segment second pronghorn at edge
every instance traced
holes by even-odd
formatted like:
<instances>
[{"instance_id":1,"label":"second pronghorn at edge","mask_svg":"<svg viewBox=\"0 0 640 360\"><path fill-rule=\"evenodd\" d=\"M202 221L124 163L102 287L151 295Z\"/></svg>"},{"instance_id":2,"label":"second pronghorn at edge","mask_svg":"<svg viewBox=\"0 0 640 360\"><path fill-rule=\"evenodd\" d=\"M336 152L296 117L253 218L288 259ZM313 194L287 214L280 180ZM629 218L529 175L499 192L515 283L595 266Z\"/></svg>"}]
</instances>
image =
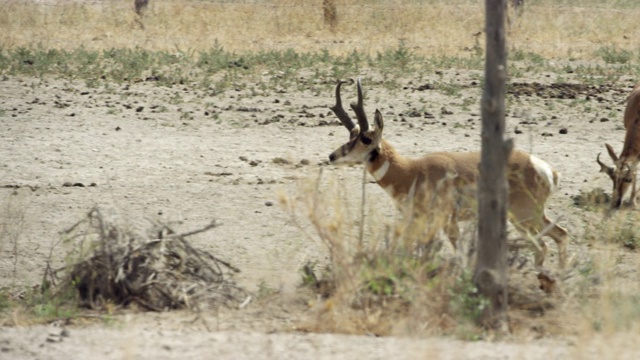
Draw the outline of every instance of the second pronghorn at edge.
<instances>
[{"instance_id":1,"label":"second pronghorn at edge","mask_svg":"<svg viewBox=\"0 0 640 360\"><path fill-rule=\"evenodd\" d=\"M336 87L336 103L331 109L350 133L350 140L329 155L330 163L364 163L368 171L376 181L394 200L398 208L404 212L445 214L446 219L441 226L455 247L460 233L458 221L468 220L475 214L475 199L479 174L480 152L436 152L417 159L406 158L399 154L391 144L383 138L383 115L376 109L374 118L375 128L370 128L363 105L363 94L360 79L357 79L357 104L351 104L359 124L354 123L342 106L340 88L346 81L339 81ZM539 234L552 237L558 248L559 267L563 269L567 260L567 230L550 221L545 214L545 204L549 196L558 185L558 173L548 164L535 156L515 150L511 153L508 163L508 211L509 220L517 230L526 236L537 237L539 245L535 250L535 266L542 266L547 252L547 246Z\"/></svg>"},{"instance_id":2,"label":"second pronghorn at edge","mask_svg":"<svg viewBox=\"0 0 640 360\"><path fill-rule=\"evenodd\" d=\"M596 160L601 168L600 172L604 172L611 178L613 185L611 205L611 209L617 209L621 208L625 194L631 186L631 191L629 204L633 208L636 204L636 179L637 168L640 161L640 82L634 88L627 98L624 116L624 125L626 132L623 148L618 158L611 145L605 143L607 151L614 163L614 167L610 167L601 162L598 155Z\"/></svg>"}]
</instances>

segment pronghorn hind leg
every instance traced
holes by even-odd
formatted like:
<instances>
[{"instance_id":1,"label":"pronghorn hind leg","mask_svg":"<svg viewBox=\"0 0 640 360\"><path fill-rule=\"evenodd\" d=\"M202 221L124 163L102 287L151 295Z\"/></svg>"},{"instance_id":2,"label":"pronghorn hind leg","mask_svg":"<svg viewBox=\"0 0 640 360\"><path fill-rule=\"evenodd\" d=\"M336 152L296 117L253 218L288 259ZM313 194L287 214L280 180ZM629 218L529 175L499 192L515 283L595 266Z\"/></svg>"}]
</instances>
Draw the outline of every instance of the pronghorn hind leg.
<instances>
[{"instance_id":1,"label":"pronghorn hind leg","mask_svg":"<svg viewBox=\"0 0 640 360\"><path fill-rule=\"evenodd\" d=\"M568 258L567 250L568 244L568 231L564 228L549 220L545 214L543 218L544 224L544 230L549 229L546 234L548 236L552 238L556 243L558 250L558 256L559 268L562 269L566 266Z\"/></svg>"},{"instance_id":2,"label":"pronghorn hind leg","mask_svg":"<svg viewBox=\"0 0 640 360\"><path fill-rule=\"evenodd\" d=\"M545 259L548 252L548 247L546 243L542 238L538 238L537 240L538 244L536 245L538 245L534 250L534 263L536 267L542 267L543 264Z\"/></svg>"}]
</instances>

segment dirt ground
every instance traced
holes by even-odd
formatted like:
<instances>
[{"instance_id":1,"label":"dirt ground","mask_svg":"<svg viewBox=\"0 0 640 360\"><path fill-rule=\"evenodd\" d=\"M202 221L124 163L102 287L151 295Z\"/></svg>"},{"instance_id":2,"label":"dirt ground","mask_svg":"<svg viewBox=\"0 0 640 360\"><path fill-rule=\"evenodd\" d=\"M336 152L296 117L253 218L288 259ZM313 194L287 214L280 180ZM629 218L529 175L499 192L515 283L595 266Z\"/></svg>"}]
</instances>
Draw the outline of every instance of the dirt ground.
<instances>
[{"instance_id":1,"label":"dirt ground","mask_svg":"<svg viewBox=\"0 0 640 360\"><path fill-rule=\"evenodd\" d=\"M573 337L509 342L469 342L444 338L386 337L296 333L309 310L298 290L300 266L308 261L327 262L327 250L307 225L295 224L278 201L283 196L296 196L299 180L317 176L320 167L325 177L339 179L356 196L360 190L361 168L326 166L327 155L349 137L327 108L334 103L331 87L315 84L303 75L299 83L308 84L303 92L293 88L256 95L248 89L213 95L185 84L163 89L150 81L87 88L84 83L48 78L9 77L0 84L0 198L4 218L14 217L17 238L0 242L0 287L38 284L53 243L59 240L59 233L81 219L95 204L131 226L144 227L148 219L163 220L184 231L203 226L217 218L223 226L191 238L194 244L222 257L242 270L237 281L249 290L274 289L281 293L277 301L252 303L245 309L198 315L186 312L114 315L113 322L77 321L67 326L63 337L54 325L0 328L0 358L25 359L93 358L98 359L147 358L324 359L381 358L504 359L523 358L607 358L615 348L617 358L640 358L640 352L633 335L595 336L586 343ZM599 186L610 192L609 178L599 173L595 158L607 142L621 150L624 134L622 123L623 102L634 81L626 78L608 87L585 86L568 74L540 74L513 80L508 106L508 133L516 140L516 147L545 159L561 173L561 189L550 198L549 213L571 232L570 255L579 262L587 251L583 239L586 223L602 217L575 207L570 197ZM401 88L389 93L378 81L365 82L367 111L380 108L385 117L385 137L408 157L441 150L470 151L479 149L480 72L445 70L420 83L400 78ZM367 184L367 192L381 210L392 214L391 201L375 184ZM450 95L427 86L439 80L459 84L461 91ZM556 246L550 243L549 269L556 269ZM61 247L53 251L54 264L63 264ZM626 276L637 278L635 263ZM562 86L553 85L560 76Z\"/></svg>"}]
</instances>

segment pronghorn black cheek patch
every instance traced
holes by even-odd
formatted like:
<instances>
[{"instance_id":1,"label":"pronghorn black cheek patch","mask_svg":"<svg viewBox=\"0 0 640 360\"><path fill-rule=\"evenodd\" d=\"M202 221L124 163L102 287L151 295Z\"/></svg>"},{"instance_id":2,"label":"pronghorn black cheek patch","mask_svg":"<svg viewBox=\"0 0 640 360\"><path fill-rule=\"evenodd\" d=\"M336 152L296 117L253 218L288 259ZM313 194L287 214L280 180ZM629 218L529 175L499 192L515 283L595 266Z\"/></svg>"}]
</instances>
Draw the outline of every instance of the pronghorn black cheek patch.
<instances>
[{"instance_id":1,"label":"pronghorn black cheek patch","mask_svg":"<svg viewBox=\"0 0 640 360\"><path fill-rule=\"evenodd\" d=\"M362 142L366 145L368 145L372 143L372 139L364 136L360 136L362 137L360 138Z\"/></svg>"},{"instance_id":2,"label":"pronghorn black cheek patch","mask_svg":"<svg viewBox=\"0 0 640 360\"><path fill-rule=\"evenodd\" d=\"M379 150L377 149L373 149L375 150L371 151L369 158L369 162L373 162L377 159L379 155Z\"/></svg>"}]
</instances>

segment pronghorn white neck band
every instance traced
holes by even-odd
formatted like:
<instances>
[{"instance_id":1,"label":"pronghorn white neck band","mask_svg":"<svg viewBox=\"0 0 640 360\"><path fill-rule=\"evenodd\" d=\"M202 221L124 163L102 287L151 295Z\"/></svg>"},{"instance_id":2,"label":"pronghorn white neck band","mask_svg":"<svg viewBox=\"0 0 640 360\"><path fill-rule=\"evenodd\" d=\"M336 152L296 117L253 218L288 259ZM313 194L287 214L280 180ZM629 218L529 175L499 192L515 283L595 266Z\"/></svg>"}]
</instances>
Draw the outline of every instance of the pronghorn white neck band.
<instances>
[{"instance_id":1,"label":"pronghorn white neck band","mask_svg":"<svg viewBox=\"0 0 640 360\"><path fill-rule=\"evenodd\" d=\"M390 166L389 161L385 161L382 166L381 165L378 169L371 173L375 180L377 181L381 181L381 179L385 176L388 171Z\"/></svg>"}]
</instances>

